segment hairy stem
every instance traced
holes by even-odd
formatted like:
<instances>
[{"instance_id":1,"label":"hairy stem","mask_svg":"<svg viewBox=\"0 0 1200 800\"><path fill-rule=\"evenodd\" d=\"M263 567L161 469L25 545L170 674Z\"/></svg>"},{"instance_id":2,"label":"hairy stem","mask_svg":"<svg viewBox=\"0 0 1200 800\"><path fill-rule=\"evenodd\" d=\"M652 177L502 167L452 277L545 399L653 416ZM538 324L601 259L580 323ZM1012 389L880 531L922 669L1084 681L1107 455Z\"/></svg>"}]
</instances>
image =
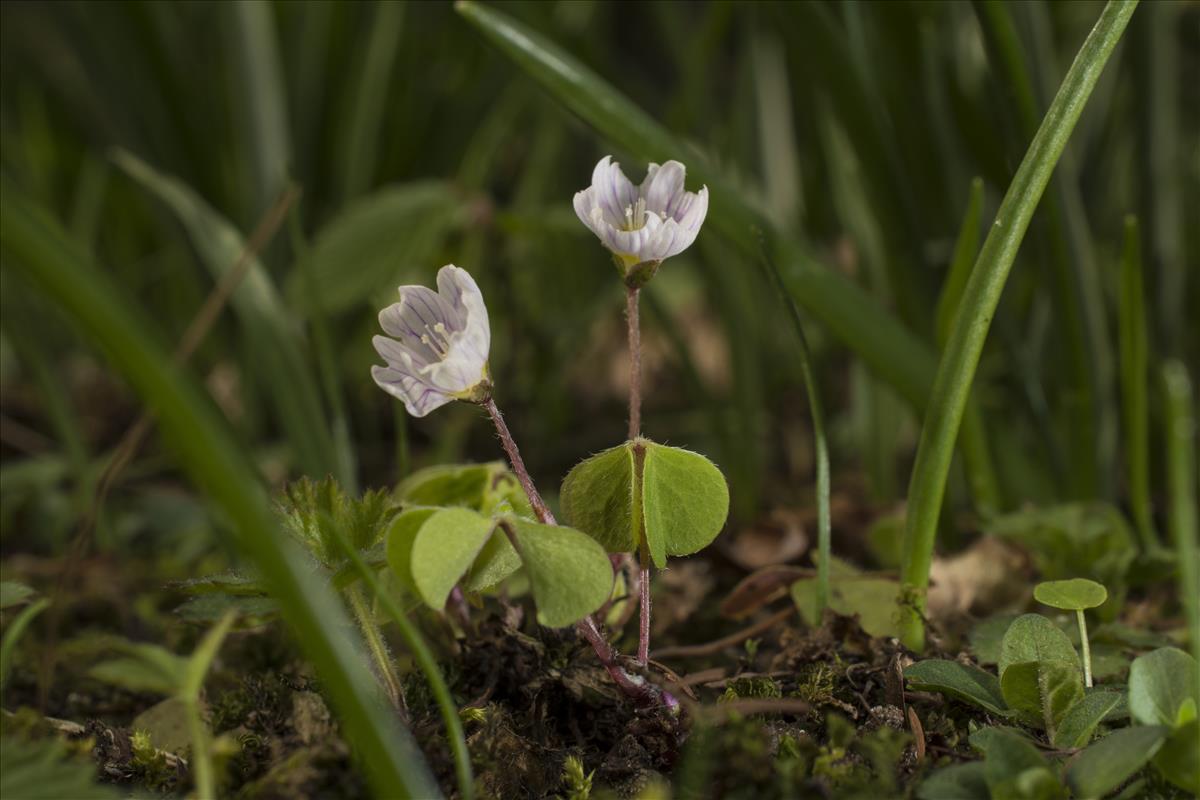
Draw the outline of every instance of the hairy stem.
<instances>
[{"instance_id":1,"label":"hairy stem","mask_svg":"<svg viewBox=\"0 0 1200 800\"><path fill-rule=\"evenodd\" d=\"M619 665L617 653L601 633L595 621L590 615L576 624L576 629L591 645L599 660L619 687L631 698L644 703L657 702L660 693L652 686L627 674ZM480 403L489 415L496 429L511 466L528 498L537 518L544 524L557 525L556 520L533 483L516 444L494 400L490 397ZM504 526L505 533L517 548L513 532Z\"/></svg>"},{"instance_id":2,"label":"hairy stem","mask_svg":"<svg viewBox=\"0 0 1200 800\"><path fill-rule=\"evenodd\" d=\"M630 354L629 422L628 439L633 440L641 436L641 354L639 305L640 289L635 287L627 287L627 297L626 312L628 327L628 343Z\"/></svg>"},{"instance_id":3,"label":"hairy stem","mask_svg":"<svg viewBox=\"0 0 1200 800\"><path fill-rule=\"evenodd\" d=\"M401 685L394 672L387 647L358 587L353 585L346 590L347 600L365 640L389 700L393 706L403 717L407 718L406 705Z\"/></svg>"},{"instance_id":4,"label":"hairy stem","mask_svg":"<svg viewBox=\"0 0 1200 800\"><path fill-rule=\"evenodd\" d=\"M651 614L650 569L649 561L643 561L640 567L639 596L639 639L637 655L638 665L645 666L648 662Z\"/></svg>"}]
</instances>

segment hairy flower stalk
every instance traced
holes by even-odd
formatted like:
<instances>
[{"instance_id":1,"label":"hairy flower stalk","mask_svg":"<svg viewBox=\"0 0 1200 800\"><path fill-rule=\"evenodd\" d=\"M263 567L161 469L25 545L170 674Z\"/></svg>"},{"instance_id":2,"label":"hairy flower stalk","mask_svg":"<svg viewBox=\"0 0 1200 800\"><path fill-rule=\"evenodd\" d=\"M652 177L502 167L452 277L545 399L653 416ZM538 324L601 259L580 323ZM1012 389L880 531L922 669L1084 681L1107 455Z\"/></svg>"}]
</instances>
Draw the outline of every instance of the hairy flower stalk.
<instances>
[{"instance_id":1,"label":"hairy flower stalk","mask_svg":"<svg viewBox=\"0 0 1200 800\"><path fill-rule=\"evenodd\" d=\"M410 414L419 418L456 399L482 405L493 422L510 463L536 515L543 524L558 524L532 481L515 442L494 401L487 363L490 344L490 330L486 308L478 286L466 271L449 264L438 271L436 292L422 286L400 286L400 301L380 311L379 321L387 336L374 336L373 344L387 366L372 366L372 377L383 390L401 400ZM639 677L629 675L620 666L618 656L590 616L576 624L577 631L591 644L599 660L622 690L634 700L651 703L666 699L662 693Z\"/></svg>"},{"instance_id":2,"label":"hairy flower stalk","mask_svg":"<svg viewBox=\"0 0 1200 800\"><path fill-rule=\"evenodd\" d=\"M604 156L593 170L592 185L574 195L574 208L579 218L613 254L614 261L626 286L627 299L626 312L630 358L629 417L628 439L632 441L641 436L641 358L639 304L641 287L653 277L664 259L684 251L695 241L708 210L708 189L704 186L697 194L685 191L686 167L673 159L662 165L651 163L641 185L635 188L611 156ZM644 666L648 661L651 604L650 583L650 560L644 546L639 551L639 630L638 663Z\"/></svg>"}]
</instances>

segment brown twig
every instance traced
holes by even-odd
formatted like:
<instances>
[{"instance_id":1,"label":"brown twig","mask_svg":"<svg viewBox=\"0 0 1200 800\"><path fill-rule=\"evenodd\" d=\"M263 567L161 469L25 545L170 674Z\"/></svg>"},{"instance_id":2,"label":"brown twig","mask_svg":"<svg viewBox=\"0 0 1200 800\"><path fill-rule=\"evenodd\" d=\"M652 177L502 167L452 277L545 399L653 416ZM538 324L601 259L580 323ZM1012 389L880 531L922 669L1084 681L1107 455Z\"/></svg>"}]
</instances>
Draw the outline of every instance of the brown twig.
<instances>
[{"instance_id":1,"label":"brown twig","mask_svg":"<svg viewBox=\"0 0 1200 800\"><path fill-rule=\"evenodd\" d=\"M685 658L716 654L727 647L735 646L754 636L767 630L796 613L794 608L785 608L767 618L727 636L704 644L668 647L655 651L654 655L656 659L675 657Z\"/></svg>"},{"instance_id":2,"label":"brown twig","mask_svg":"<svg viewBox=\"0 0 1200 800\"><path fill-rule=\"evenodd\" d=\"M90 543L98 519L109 492L120 474L136 454L153 425L153 416L144 409L137 419L126 431L114 449L111 459L98 479L89 507L81 519L51 595L52 601L47 619L47 642L40 671L39 702L42 708L46 706L49 688L54 676L56 646L64 609L60 600L65 587L75 578L79 565ZM185 330L173 354L174 364L185 364L204 340L258 255L274 236L301 192L297 185L289 185L261 219L231 268L223 275L194 316Z\"/></svg>"}]
</instances>

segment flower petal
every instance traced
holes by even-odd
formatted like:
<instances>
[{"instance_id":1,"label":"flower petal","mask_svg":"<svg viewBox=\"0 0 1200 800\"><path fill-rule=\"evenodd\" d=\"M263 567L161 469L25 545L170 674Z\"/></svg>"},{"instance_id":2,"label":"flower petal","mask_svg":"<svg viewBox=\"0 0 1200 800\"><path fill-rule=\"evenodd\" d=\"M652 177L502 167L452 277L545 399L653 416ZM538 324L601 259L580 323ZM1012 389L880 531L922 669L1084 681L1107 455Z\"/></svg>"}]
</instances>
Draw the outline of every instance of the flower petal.
<instances>
[{"instance_id":1,"label":"flower petal","mask_svg":"<svg viewBox=\"0 0 1200 800\"><path fill-rule=\"evenodd\" d=\"M451 264L444 267L439 271L437 280L440 292L460 314L460 330L450 337L450 347L445 360L458 359L465 361L465 369L474 382L462 388L469 388L479 381L488 360L490 347L490 322L482 294L474 280L468 272Z\"/></svg>"},{"instance_id":2,"label":"flower petal","mask_svg":"<svg viewBox=\"0 0 1200 800\"><path fill-rule=\"evenodd\" d=\"M609 249L618 254L636 256L639 261L648 259L643 255L648 243L652 241L663 224L662 220L656 215L647 214L646 223L643 227L632 231L620 230L610 225L606 225L598 233L602 241Z\"/></svg>"},{"instance_id":3,"label":"flower petal","mask_svg":"<svg viewBox=\"0 0 1200 800\"><path fill-rule=\"evenodd\" d=\"M602 209L606 221L612 226L619 227L624 223L626 208L632 207L638 198L639 193L620 168L619 163L612 162L611 156L606 156L595 166L592 177L592 187L596 206Z\"/></svg>"},{"instance_id":4,"label":"flower petal","mask_svg":"<svg viewBox=\"0 0 1200 800\"><path fill-rule=\"evenodd\" d=\"M392 366L385 367L372 366L371 375L380 388L403 402L408 413L415 417L422 417L434 410L452 401L453 397L436 389L411 372Z\"/></svg>"},{"instance_id":5,"label":"flower petal","mask_svg":"<svg viewBox=\"0 0 1200 800\"><path fill-rule=\"evenodd\" d=\"M404 313L405 303L401 302L390 305L379 312L378 317L382 330L397 341L397 346L402 344L412 355L415 360L423 364L436 360L438 356L435 351L421 340L424 330L420 328L414 328L410 318L406 318ZM377 335L376 339L384 338ZM376 349L380 350L377 344Z\"/></svg>"},{"instance_id":6,"label":"flower petal","mask_svg":"<svg viewBox=\"0 0 1200 800\"><path fill-rule=\"evenodd\" d=\"M576 193L573 201L575 212L583 224L599 236L599 231L594 224L592 218L592 210L597 207L596 194L594 188L590 187ZM601 224L608 224L603 219L603 212L601 212Z\"/></svg>"},{"instance_id":7,"label":"flower petal","mask_svg":"<svg viewBox=\"0 0 1200 800\"><path fill-rule=\"evenodd\" d=\"M678 206L684 194L686 171L684 165L677 161L671 160L662 165L651 164L646 177L640 188L640 195L645 200L646 210L661 216L673 217L672 209Z\"/></svg>"}]
</instances>

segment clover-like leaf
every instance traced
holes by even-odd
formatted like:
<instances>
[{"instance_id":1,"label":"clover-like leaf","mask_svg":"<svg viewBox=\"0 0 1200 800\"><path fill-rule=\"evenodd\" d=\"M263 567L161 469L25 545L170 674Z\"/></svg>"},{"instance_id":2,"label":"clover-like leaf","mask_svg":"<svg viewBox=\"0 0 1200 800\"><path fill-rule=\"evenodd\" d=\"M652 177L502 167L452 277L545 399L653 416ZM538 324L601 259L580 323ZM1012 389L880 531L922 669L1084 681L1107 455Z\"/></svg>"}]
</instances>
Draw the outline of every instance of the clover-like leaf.
<instances>
[{"instance_id":1,"label":"clover-like leaf","mask_svg":"<svg viewBox=\"0 0 1200 800\"><path fill-rule=\"evenodd\" d=\"M510 516L501 523L512 530L521 560L529 577L539 623L548 627L562 627L572 624L598 608L610 597L613 584L613 574L610 562L604 548L585 534L567 527L546 525Z\"/></svg>"},{"instance_id":2,"label":"clover-like leaf","mask_svg":"<svg viewBox=\"0 0 1200 800\"><path fill-rule=\"evenodd\" d=\"M722 529L728 512L729 495L725 479L714 464L699 454L639 438L591 457L573 468L563 483L561 497L565 520L593 538L610 552L630 552L645 547L656 566L664 567L668 556L693 554L709 544Z\"/></svg>"},{"instance_id":3,"label":"clover-like leaf","mask_svg":"<svg viewBox=\"0 0 1200 800\"><path fill-rule=\"evenodd\" d=\"M1138 657L1131 665L1129 679L1129 708L1134 720L1144 725L1164 725L1176 728L1196 718L1197 704L1195 677L1197 671L1195 659L1189 654L1175 648L1164 647Z\"/></svg>"},{"instance_id":4,"label":"clover-like leaf","mask_svg":"<svg viewBox=\"0 0 1200 800\"><path fill-rule=\"evenodd\" d=\"M1045 605L1062 610L1081 610L1099 607L1108 599L1107 589L1103 585L1091 580L1080 578L1045 582L1037 585L1034 590L1034 596L1037 601Z\"/></svg>"},{"instance_id":5,"label":"clover-like leaf","mask_svg":"<svg viewBox=\"0 0 1200 800\"><path fill-rule=\"evenodd\" d=\"M435 511L420 527L412 543L410 569L417 593L426 604L437 610L444 607L452 590L471 566L491 536L496 523L490 518L466 508L449 508Z\"/></svg>"},{"instance_id":6,"label":"clover-like leaf","mask_svg":"<svg viewBox=\"0 0 1200 800\"><path fill-rule=\"evenodd\" d=\"M415 594L417 590L412 569L412 549L417 535L423 525L437 510L436 508L412 508L403 512L393 520L386 535L386 554L389 567L396 578L407 590Z\"/></svg>"}]
</instances>

